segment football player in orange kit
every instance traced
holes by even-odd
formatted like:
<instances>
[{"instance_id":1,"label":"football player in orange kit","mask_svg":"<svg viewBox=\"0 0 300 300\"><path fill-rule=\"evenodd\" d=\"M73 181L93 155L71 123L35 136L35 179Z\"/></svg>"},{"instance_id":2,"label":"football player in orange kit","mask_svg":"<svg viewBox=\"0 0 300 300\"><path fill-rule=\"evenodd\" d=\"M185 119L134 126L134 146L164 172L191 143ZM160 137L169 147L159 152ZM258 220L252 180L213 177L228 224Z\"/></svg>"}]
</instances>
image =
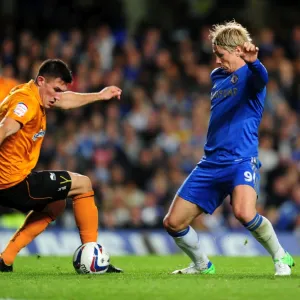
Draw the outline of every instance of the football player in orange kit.
<instances>
[{"instance_id":1,"label":"football player in orange kit","mask_svg":"<svg viewBox=\"0 0 300 300\"><path fill-rule=\"evenodd\" d=\"M67 197L72 198L75 218L82 243L97 242L98 230L98 212L94 199L94 193L90 179L85 176L67 171L44 171L36 172L32 171L37 163L46 129L46 109L57 107L64 109L76 108L100 100L108 100L115 97L120 98L122 91L118 87L112 86L105 88L97 93L75 93L67 90L67 84L72 83L72 74L68 67L63 61L56 59L49 59L42 63L35 79L14 88L5 99L0 101L0 205L16 209L25 212L29 212L24 223L11 239L5 249L0 256L0 271L10 273L13 269L12 264L19 251L27 245L64 211ZM107 272L122 272L122 270L111 265Z\"/></svg>"}]
</instances>

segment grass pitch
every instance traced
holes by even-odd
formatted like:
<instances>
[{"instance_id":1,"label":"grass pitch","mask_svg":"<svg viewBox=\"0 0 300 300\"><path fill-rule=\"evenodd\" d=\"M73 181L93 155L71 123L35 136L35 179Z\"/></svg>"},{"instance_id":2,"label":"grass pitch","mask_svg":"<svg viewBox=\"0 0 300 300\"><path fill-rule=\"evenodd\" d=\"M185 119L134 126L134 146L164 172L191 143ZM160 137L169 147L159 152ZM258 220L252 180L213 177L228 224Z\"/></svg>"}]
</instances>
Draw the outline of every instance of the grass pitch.
<instances>
[{"instance_id":1,"label":"grass pitch","mask_svg":"<svg viewBox=\"0 0 300 300\"><path fill-rule=\"evenodd\" d=\"M170 272L176 269L186 267L190 260L184 256L178 255L176 256L152 256L138 257L134 256L118 257L112 257L112 263L125 269L125 273L121 274L89 275L79 275L74 272L70 257L21 257L17 258L14 268L14 273L0 273L0 299L16 299L25 300L36 299L40 300L49 299L66 299L70 300L85 299L140 299L144 300L169 299L185 299L232 300L239 299L246 300L261 299L265 300L288 299L300 299L300 271L295 266L292 277L279 278L274 276L274 268L270 257L212 257L211 259L216 267L217 275L170 275ZM300 257L295 257L296 265Z\"/></svg>"}]
</instances>

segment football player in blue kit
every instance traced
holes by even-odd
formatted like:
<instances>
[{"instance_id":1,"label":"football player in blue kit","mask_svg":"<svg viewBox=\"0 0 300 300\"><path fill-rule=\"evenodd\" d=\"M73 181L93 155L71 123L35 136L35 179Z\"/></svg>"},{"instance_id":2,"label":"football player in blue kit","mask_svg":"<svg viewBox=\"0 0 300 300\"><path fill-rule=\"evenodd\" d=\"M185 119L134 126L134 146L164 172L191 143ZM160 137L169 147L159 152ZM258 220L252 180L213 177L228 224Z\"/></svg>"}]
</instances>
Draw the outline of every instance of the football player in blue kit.
<instances>
[{"instance_id":1,"label":"football player in blue kit","mask_svg":"<svg viewBox=\"0 0 300 300\"><path fill-rule=\"evenodd\" d=\"M285 276L291 274L291 268L294 264L293 258L281 246L270 221L256 212L256 203L259 185L259 169L261 165L258 156L258 132L264 108L264 101L266 94L266 85L268 81L268 75L267 71L258 58L258 48L253 44L249 33L241 24L233 21L212 26L210 37L218 68L212 71L211 76L212 85L211 96L211 115L203 157L179 189L164 220L164 227L180 248L191 258L192 262L190 266L184 269L174 271L173 274L215 274L215 267L202 250L197 234L190 224L198 216L203 213L212 214L229 194L231 198L231 202L234 215L255 238L271 255L275 266L275 275Z\"/></svg>"}]
</instances>

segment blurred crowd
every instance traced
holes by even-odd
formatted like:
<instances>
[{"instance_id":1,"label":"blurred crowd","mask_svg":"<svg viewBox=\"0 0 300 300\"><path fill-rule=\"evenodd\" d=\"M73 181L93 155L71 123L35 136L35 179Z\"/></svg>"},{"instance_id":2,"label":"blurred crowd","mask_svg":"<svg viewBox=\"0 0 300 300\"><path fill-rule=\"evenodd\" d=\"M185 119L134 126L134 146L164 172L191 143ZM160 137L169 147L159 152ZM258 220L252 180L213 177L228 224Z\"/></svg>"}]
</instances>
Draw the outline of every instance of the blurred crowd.
<instances>
[{"instance_id":1,"label":"blurred crowd","mask_svg":"<svg viewBox=\"0 0 300 300\"><path fill-rule=\"evenodd\" d=\"M208 37L209 27L203 25L195 35L186 30L162 33L159 28L149 27L130 37L125 30L112 31L107 24L86 32L76 28L66 32L52 31L41 41L31 32L26 30L13 37L7 36L1 40L0 59L0 87L2 100L11 87L18 82L22 83L34 78L42 61L48 58L59 58L65 61L73 71L74 80L69 89L78 92L96 92L109 85L117 85L123 89L122 99L95 103L86 107L67 111L48 110L47 130L37 170L50 169L65 169L87 175L92 179L100 215L99 221L102 228L162 228L162 219L178 188L203 155L210 110L210 73L216 66ZM300 26L291 29L286 40L278 39L273 29L263 28L252 36L260 49L259 54L269 73L269 80L264 115L260 128L260 159L262 163L260 195L258 201L258 211L269 217L277 230L296 230L300 228L300 139L299 124L300 102ZM202 215L193 224L200 230L220 230L242 227L231 214L230 201L226 199L225 204L217 210L213 216ZM70 229L75 226L70 203L65 213L56 224ZM2 214L9 212L5 209L1 209Z\"/></svg>"}]
</instances>

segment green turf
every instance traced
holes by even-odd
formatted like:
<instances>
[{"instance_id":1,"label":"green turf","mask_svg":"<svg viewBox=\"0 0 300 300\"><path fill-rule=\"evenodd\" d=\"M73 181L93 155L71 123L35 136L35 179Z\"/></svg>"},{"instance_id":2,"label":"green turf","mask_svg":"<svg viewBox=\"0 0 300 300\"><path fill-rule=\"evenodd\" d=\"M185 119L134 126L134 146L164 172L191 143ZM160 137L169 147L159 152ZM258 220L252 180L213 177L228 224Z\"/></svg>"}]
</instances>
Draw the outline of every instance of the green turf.
<instances>
[{"instance_id":1,"label":"green turf","mask_svg":"<svg viewBox=\"0 0 300 300\"><path fill-rule=\"evenodd\" d=\"M202 299L212 300L216 299L229 300L241 299L246 300L300 299L300 271L295 268L292 276L287 278L273 277L274 269L272 262L269 257L250 258L238 257L215 257L211 259L216 267L217 275L170 275L170 272L178 268L186 267L188 260L186 256L151 256L143 257L129 256L127 257L113 257L113 263L125 269L126 273L122 274L88 275L77 275L73 270L71 258L61 257L43 257L39 259L35 257L20 257L16 260L14 273L0 273L0 298L27 299L66 299L70 300L77 299L131 299L153 300L160 299L191 299L195 300ZM300 261L300 257L296 257L295 262Z\"/></svg>"}]
</instances>

